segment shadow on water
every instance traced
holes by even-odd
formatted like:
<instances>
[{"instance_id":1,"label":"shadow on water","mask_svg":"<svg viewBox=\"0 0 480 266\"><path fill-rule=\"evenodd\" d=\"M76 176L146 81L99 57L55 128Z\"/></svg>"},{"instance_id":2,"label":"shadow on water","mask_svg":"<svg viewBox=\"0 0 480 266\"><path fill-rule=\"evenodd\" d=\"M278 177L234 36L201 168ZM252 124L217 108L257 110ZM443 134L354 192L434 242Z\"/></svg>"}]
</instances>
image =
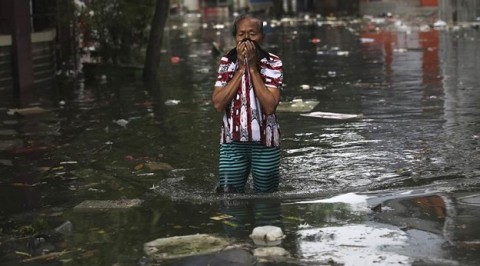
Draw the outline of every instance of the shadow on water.
<instances>
[{"instance_id":1,"label":"shadow on water","mask_svg":"<svg viewBox=\"0 0 480 266\"><path fill-rule=\"evenodd\" d=\"M221 114L214 113L210 100L218 59L211 54L213 40L226 50L232 45L228 31L214 22L188 16L170 20L161 66L161 83L147 88L139 80L138 70L120 75L114 70L97 69L83 81L61 84L54 93L45 88L39 92L38 105L46 110L32 114L11 114L12 103L2 99L0 139L0 203L0 256L7 265L14 265L19 261L49 265L151 264L144 256L143 244L156 238L202 233L224 236L233 242L252 246L249 235L254 227L267 224L280 226L287 236L282 243L301 266L334 261L355 266L355 260L362 256L366 265L375 261L391 265L423 263L427 265L473 265L480 260L476 252L480 235L477 229L478 216L480 116L477 67L479 33L473 30L413 32L408 34L394 29L370 32L361 30L360 22L333 22L303 21L292 23L268 22L266 48L281 56L285 65L285 84L282 94L282 102L301 99L319 102L311 111L351 114L363 114L358 119L338 120L301 116L299 112L288 109L278 113L282 129L282 179L279 192L270 194L219 195L212 193L215 187ZM140 198L144 202L140 207L122 210L80 210L73 207L85 200L111 200ZM43 253L53 254L48 261L34 257Z\"/></svg>"}]
</instances>

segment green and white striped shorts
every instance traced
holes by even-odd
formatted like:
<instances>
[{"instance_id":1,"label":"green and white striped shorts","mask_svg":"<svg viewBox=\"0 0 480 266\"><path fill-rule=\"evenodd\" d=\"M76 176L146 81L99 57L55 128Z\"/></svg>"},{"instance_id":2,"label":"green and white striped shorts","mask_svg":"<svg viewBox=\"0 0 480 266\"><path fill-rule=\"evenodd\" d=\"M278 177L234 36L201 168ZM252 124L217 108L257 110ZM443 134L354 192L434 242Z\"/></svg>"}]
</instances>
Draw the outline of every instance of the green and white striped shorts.
<instances>
[{"instance_id":1,"label":"green and white striped shorts","mask_svg":"<svg viewBox=\"0 0 480 266\"><path fill-rule=\"evenodd\" d=\"M248 177L251 171L253 179L253 190L256 192L275 192L278 188L280 176L279 172L280 160L280 149L277 147L267 147L259 143L253 142L233 142L226 144L221 144L220 148L219 165L219 187L233 187L236 191L241 193L245 192L245 188Z\"/></svg>"}]
</instances>

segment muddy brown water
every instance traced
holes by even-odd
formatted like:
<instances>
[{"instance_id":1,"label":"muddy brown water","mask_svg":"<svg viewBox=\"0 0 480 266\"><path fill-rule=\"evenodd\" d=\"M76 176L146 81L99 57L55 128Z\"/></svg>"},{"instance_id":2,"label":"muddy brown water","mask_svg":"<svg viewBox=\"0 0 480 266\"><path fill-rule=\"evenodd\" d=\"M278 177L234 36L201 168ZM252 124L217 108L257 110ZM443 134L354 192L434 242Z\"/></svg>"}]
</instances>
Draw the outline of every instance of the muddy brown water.
<instances>
[{"instance_id":1,"label":"muddy brown water","mask_svg":"<svg viewBox=\"0 0 480 266\"><path fill-rule=\"evenodd\" d=\"M289 25L268 24L265 47L284 59L285 73L282 100L286 102L298 99L319 101L312 111L363 115L357 119L339 120L300 116L300 112L278 112L282 133L282 177L280 191L271 195L245 195L221 196L212 194L216 178L218 144L221 114L215 113L209 101L219 57L212 55L212 41L217 42L223 50L232 45L228 27L222 28L219 21L188 16L170 20L166 36L159 84L151 89L141 84L139 70L119 74L119 70L97 69L80 81L59 83L38 92L38 104L50 112L26 116L8 114L10 109L17 107L8 92L1 90L0 169L0 261L7 266L39 254L45 248L49 253L66 251L52 260L33 260L34 265L131 265L139 262L150 263L144 257L143 244L156 238L201 233L208 233L227 237L235 243L251 243L248 236L256 225L272 224L282 227L287 236L281 245L296 258L296 264L314 264L329 259L320 249L331 248L334 261L353 265L340 247L356 243L341 243L341 228L364 233L366 228L384 229L406 238L405 243L383 243L382 253L371 253L383 264L474 265L479 263L478 246L480 150L479 32L472 28L408 32L391 29L369 32L362 32L360 23L349 21L343 23L293 22ZM125 210L77 210L73 207L85 200L111 200L139 198L144 201L141 207ZM310 202L354 192L369 198L359 211L351 200ZM330 245L312 229L321 229L339 237ZM231 219L218 221L210 219L221 214L232 215ZM369 208L382 204L382 211L372 212ZM59 233L53 233L53 229L72 224ZM367 256L366 265L376 261ZM180 62L169 60L179 56Z\"/></svg>"}]
</instances>

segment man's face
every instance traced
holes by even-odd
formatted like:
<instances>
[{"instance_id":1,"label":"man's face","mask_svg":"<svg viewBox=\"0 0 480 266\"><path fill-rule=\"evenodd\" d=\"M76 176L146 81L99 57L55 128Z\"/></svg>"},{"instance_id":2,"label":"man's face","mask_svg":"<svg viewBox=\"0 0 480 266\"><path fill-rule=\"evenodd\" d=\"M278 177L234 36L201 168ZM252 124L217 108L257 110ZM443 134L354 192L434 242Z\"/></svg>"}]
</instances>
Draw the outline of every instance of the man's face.
<instances>
[{"instance_id":1,"label":"man's face","mask_svg":"<svg viewBox=\"0 0 480 266\"><path fill-rule=\"evenodd\" d=\"M238 43L245 39L251 40L256 42L260 44L263 40L263 35L260 29L259 21L253 18L245 18L238 22L237 27L236 35L235 38L237 43Z\"/></svg>"}]
</instances>

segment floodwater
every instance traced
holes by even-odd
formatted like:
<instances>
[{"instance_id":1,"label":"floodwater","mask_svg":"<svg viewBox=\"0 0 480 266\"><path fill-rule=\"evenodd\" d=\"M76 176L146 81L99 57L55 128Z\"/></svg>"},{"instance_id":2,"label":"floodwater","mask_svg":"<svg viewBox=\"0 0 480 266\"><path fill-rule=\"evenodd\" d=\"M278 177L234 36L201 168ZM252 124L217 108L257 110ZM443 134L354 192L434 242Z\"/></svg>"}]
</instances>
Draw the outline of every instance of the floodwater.
<instances>
[{"instance_id":1,"label":"floodwater","mask_svg":"<svg viewBox=\"0 0 480 266\"><path fill-rule=\"evenodd\" d=\"M480 232L478 228L480 208L480 76L480 32L470 26L426 31L421 27L397 27L393 24L377 25L378 31L359 21L290 20L282 22L268 21L265 48L282 57L285 67L282 107L278 114L282 129L282 178L279 192L269 195L217 195L213 193L216 177L221 114L214 112L210 100L219 56L212 53L212 41L225 50L232 46L228 23L223 28L223 20L187 16L170 19L166 33L159 84L148 88L142 84L140 70L99 69L85 74L85 80L59 83L38 91L37 104L47 112L23 115L11 113L15 106L9 92L2 91L0 135L0 265L53 265L157 265L144 253L143 244L158 238L202 233L225 237L235 244L254 245L248 236L256 225L279 225L287 236L280 245L292 255L288 263L299 265L339 264L354 265L479 265ZM140 207L117 210L74 209L84 200L119 200L136 198L144 200ZM360 115L352 119L329 119L300 115L310 112L324 112ZM290 104L316 102L310 110L296 108Z\"/></svg>"}]
</instances>

